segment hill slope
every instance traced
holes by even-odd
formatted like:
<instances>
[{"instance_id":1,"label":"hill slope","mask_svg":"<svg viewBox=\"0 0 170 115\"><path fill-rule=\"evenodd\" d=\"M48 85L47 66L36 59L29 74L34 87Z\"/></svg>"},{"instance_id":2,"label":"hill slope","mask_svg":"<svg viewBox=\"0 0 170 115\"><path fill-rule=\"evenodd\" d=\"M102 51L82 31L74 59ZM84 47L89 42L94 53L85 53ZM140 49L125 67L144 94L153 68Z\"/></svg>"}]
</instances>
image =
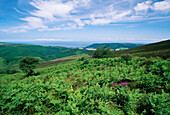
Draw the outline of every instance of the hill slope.
<instances>
[{"instance_id":1,"label":"hill slope","mask_svg":"<svg viewBox=\"0 0 170 115\"><path fill-rule=\"evenodd\" d=\"M170 56L170 40L166 40L168 41L164 41L156 43L149 44L135 48L121 51L117 51L113 53L113 56L119 56L127 54L130 54L135 56L139 56L152 57L156 57L169 58Z\"/></svg>"},{"instance_id":2,"label":"hill slope","mask_svg":"<svg viewBox=\"0 0 170 115\"><path fill-rule=\"evenodd\" d=\"M122 57L115 57L117 58L94 59L87 59L80 61L75 60L64 64L59 64L55 66L46 68L36 69L35 71L35 75L27 77L25 77L25 74L19 73L12 75L6 75L0 77L0 85L1 89L0 96L1 94L0 101L1 104L0 109L0 114L46 114L69 115L77 115L81 114L84 115L89 114L118 115L138 115L145 114L149 115L158 114L169 114L169 83L170 78L169 75L169 61L161 59L154 58L136 57L132 57L132 59L127 62Z\"/></svg>"},{"instance_id":3,"label":"hill slope","mask_svg":"<svg viewBox=\"0 0 170 115\"><path fill-rule=\"evenodd\" d=\"M140 46L144 45L143 44L139 44L125 43L96 43L92 44L84 48L90 48L97 49L98 47L102 47L106 45L110 45L108 46L110 49L114 49L114 50L118 49L122 50L120 49L129 49L134 48Z\"/></svg>"},{"instance_id":4,"label":"hill slope","mask_svg":"<svg viewBox=\"0 0 170 115\"><path fill-rule=\"evenodd\" d=\"M20 59L25 56L30 56L39 57L41 61L42 62L51 60L64 57L75 55L79 55L85 53L87 54L92 52L90 51L78 49L69 48L61 47L56 47L44 46L34 45L16 44L11 44L1 43L0 48L0 73L5 73L3 72L9 71L6 73L11 73L15 72L14 69L17 69L19 59Z\"/></svg>"},{"instance_id":5,"label":"hill slope","mask_svg":"<svg viewBox=\"0 0 170 115\"><path fill-rule=\"evenodd\" d=\"M81 54L84 53L90 53L90 51L84 50L76 49L61 47L57 47L43 46L33 45L17 44L10 44L6 45L0 45L0 57L8 57L25 56L31 56L40 57L44 60L50 60L54 59L68 56Z\"/></svg>"}]
</instances>

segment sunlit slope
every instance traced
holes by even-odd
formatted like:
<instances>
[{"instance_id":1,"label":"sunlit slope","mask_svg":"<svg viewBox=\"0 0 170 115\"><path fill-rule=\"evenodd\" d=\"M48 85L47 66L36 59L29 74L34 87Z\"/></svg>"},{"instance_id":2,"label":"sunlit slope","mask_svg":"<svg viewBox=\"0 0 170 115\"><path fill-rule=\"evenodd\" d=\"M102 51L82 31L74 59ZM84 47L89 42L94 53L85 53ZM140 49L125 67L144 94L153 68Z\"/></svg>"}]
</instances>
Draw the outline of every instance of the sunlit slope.
<instances>
[{"instance_id":1,"label":"sunlit slope","mask_svg":"<svg viewBox=\"0 0 170 115\"><path fill-rule=\"evenodd\" d=\"M102 114L121 115L125 114L129 115L136 114L134 115L149 114L169 114L169 84L169 61L161 59L153 58L137 57L133 57L128 61L127 61L120 57L115 58L99 59L82 59L70 61L64 64L58 64L54 66L46 68L42 68L36 69L34 75L25 78L26 74L21 73L10 75L1 76L0 79L1 94L0 100L1 104L0 109L1 114L58 114L65 115L70 114L74 115L83 114Z\"/></svg>"},{"instance_id":2,"label":"sunlit slope","mask_svg":"<svg viewBox=\"0 0 170 115\"><path fill-rule=\"evenodd\" d=\"M149 44L135 48L122 51L118 51L114 52L114 54L112 55L116 56L120 56L126 54L130 54L135 56L139 56L152 57L156 57L158 56L164 58L169 58L170 56L170 40L168 40L166 41L159 42L157 43Z\"/></svg>"},{"instance_id":3,"label":"sunlit slope","mask_svg":"<svg viewBox=\"0 0 170 115\"><path fill-rule=\"evenodd\" d=\"M78 59L80 56L81 55L72 55L74 56L70 56L62 58L57 59L44 62L40 63L37 67L38 68L42 68L47 67L54 66L58 64L62 64L70 61Z\"/></svg>"}]
</instances>

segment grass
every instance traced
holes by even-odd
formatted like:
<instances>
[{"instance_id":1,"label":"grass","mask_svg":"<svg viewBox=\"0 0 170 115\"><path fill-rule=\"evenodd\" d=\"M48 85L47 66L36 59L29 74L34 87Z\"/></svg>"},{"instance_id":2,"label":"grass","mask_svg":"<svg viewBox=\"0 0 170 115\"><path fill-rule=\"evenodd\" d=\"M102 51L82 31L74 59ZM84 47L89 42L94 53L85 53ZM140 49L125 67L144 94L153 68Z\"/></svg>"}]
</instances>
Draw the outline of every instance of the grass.
<instances>
[{"instance_id":1,"label":"grass","mask_svg":"<svg viewBox=\"0 0 170 115\"><path fill-rule=\"evenodd\" d=\"M41 68L53 66L58 65L56 64L61 64L62 62L62 64L70 61L75 60L79 57L81 56L79 55L72 55L74 56L70 56L66 57L53 60L41 63L37 66L37 68Z\"/></svg>"},{"instance_id":2,"label":"grass","mask_svg":"<svg viewBox=\"0 0 170 115\"><path fill-rule=\"evenodd\" d=\"M49 64L50 65L55 65L56 63L65 62L63 61L58 62L60 61L54 62L56 61L50 62L46 62L47 61L54 60L56 59L65 57L75 55L80 55L86 53L91 53L91 51L89 51L81 49L76 49L61 47L43 46L35 45L17 44L4 44L0 43L3 45L0 45L0 73L5 73L9 74L14 73L18 71L19 71L18 65L19 61L22 57L29 56L38 57L40 60L40 62L45 62L38 67L42 66L45 67ZM71 58L70 60L72 60Z\"/></svg>"},{"instance_id":3,"label":"grass","mask_svg":"<svg viewBox=\"0 0 170 115\"><path fill-rule=\"evenodd\" d=\"M4 60L1 56L0 58L0 67L1 69L4 65Z\"/></svg>"},{"instance_id":4,"label":"grass","mask_svg":"<svg viewBox=\"0 0 170 115\"><path fill-rule=\"evenodd\" d=\"M118 51L113 52L113 57L125 55L129 54L133 56L137 56L148 57L160 57L166 59L170 57L170 40L166 40L168 41L164 41L156 43L146 45L135 48L130 49L126 50Z\"/></svg>"}]
</instances>

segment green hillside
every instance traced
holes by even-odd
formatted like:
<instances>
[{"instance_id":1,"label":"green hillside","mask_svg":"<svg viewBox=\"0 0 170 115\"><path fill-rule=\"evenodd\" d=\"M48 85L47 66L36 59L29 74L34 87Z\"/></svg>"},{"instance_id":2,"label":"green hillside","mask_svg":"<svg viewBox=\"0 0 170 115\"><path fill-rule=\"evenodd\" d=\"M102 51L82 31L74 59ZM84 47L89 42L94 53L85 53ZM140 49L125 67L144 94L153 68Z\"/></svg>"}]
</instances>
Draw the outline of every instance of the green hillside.
<instances>
[{"instance_id":1,"label":"green hillside","mask_svg":"<svg viewBox=\"0 0 170 115\"><path fill-rule=\"evenodd\" d=\"M87 58L87 55L86 58L80 57L79 59L56 65L51 67L43 68L36 69L34 75L28 77L27 78L25 74L19 73L11 75L6 75L0 76L0 86L1 90L0 95L0 113L5 115L6 114L40 114L73 115L88 115L92 114L97 115L139 115L143 114L148 115L166 115L170 114L169 106L170 102L170 97L169 93L170 89L169 85L170 77L170 73L169 69L170 63L169 61L158 58L132 57L128 62L121 57L111 58L97 59Z\"/></svg>"},{"instance_id":2,"label":"green hillside","mask_svg":"<svg viewBox=\"0 0 170 115\"><path fill-rule=\"evenodd\" d=\"M125 43L95 43L91 45L90 45L84 48L92 48L97 49L99 47L104 47L105 45L109 45L108 48L116 50L117 49L124 50L125 49L129 49L141 46L144 44L139 44Z\"/></svg>"},{"instance_id":3,"label":"green hillside","mask_svg":"<svg viewBox=\"0 0 170 115\"><path fill-rule=\"evenodd\" d=\"M117 51L113 53L113 56L119 56L123 55L130 54L134 56L138 56L151 57L158 57L156 56L160 57L165 58L165 59L170 57L170 40L166 40L168 41L164 41L156 43L149 44L135 48L121 51Z\"/></svg>"},{"instance_id":4,"label":"green hillside","mask_svg":"<svg viewBox=\"0 0 170 115\"><path fill-rule=\"evenodd\" d=\"M44 46L34 45L16 44L6 44L1 43L0 48L0 74L3 73L16 73L14 72L18 71L18 65L19 59L20 59L25 56L32 56L40 58L41 62L43 62L59 58L75 55L79 55L84 53L88 54L92 52L90 51L78 49L76 49L61 47L56 47Z\"/></svg>"},{"instance_id":5,"label":"green hillside","mask_svg":"<svg viewBox=\"0 0 170 115\"><path fill-rule=\"evenodd\" d=\"M76 49L61 47L55 47L45 46L33 45L17 44L9 44L11 45L7 44L9 45L0 45L0 57L8 57L25 56L31 56L38 57L42 58L42 59L47 61L50 60L63 57L74 55L78 55L84 53L90 53L90 51L84 50Z\"/></svg>"}]
</instances>

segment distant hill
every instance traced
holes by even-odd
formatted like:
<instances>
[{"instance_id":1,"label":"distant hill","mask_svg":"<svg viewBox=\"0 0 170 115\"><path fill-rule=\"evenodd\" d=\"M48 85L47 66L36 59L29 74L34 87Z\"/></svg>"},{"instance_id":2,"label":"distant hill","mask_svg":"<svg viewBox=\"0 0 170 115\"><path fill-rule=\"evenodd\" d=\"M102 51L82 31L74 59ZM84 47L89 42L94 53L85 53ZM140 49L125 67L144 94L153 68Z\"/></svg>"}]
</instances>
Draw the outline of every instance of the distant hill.
<instances>
[{"instance_id":1,"label":"distant hill","mask_svg":"<svg viewBox=\"0 0 170 115\"><path fill-rule=\"evenodd\" d=\"M97 49L98 47L102 47L106 45L110 45L108 47L111 49L116 50L120 50L129 49L141 46L144 44L140 44L126 43L95 43L90 45L86 47L85 48L89 49L87 48Z\"/></svg>"},{"instance_id":2,"label":"distant hill","mask_svg":"<svg viewBox=\"0 0 170 115\"><path fill-rule=\"evenodd\" d=\"M122 55L129 54L136 56L152 57L156 57L169 58L170 56L170 40L165 40L167 41L164 41L156 43L149 44L135 48L121 51L115 51L113 54L113 56L118 56Z\"/></svg>"},{"instance_id":3,"label":"distant hill","mask_svg":"<svg viewBox=\"0 0 170 115\"><path fill-rule=\"evenodd\" d=\"M91 52L86 50L80 49L60 47L45 46L33 45L17 44L6 44L8 45L2 44L4 45L0 45L0 57L8 57L25 56L33 56L42 58L42 59L47 61L50 60L63 57L74 55L77 55L85 53L91 53Z\"/></svg>"},{"instance_id":4,"label":"distant hill","mask_svg":"<svg viewBox=\"0 0 170 115\"><path fill-rule=\"evenodd\" d=\"M11 72L11 68L17 68L19 59L20 59L25 56L30 56L39 57L41 61L42 62L51 60L59 58L61 58L74 55L79 55L84 53L89 54L93 51L89 51L82 49L69 48L61 47L43 46L35 45L17 44L10 44L2 43L1 41L0 46L0 74L1 72L1 71L8 70L8 68Z\"/></svg>"}]
</instances>

